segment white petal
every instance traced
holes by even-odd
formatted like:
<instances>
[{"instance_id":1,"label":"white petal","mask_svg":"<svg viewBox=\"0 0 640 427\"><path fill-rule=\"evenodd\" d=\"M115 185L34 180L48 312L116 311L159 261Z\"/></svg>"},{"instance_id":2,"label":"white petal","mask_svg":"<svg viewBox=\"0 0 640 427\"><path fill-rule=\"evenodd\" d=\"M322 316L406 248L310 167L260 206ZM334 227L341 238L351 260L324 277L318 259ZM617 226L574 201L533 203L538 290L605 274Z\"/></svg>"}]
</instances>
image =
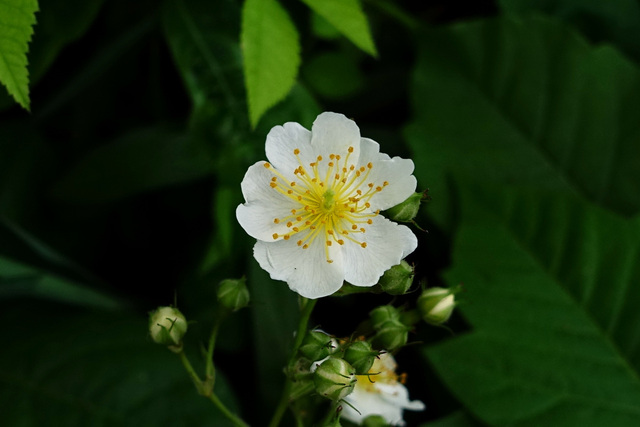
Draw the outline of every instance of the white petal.
<instances>
[{"instance_id":1,"label":"white petal","mask_svg":"<svg viewBox=\"0 0 640 427\"><path fill-rule=\"evenodd\" d=\"M281 194L269 186L273 173L263 166L265 162L258 162L249 168L241 184L242 192L247 203L238 206L236 210L236 218L240 224L250 236L260 240L273 241L273 233L283 234L288 231L285 224L275 224L273 219L285 217L290 214L291 209L297 207L296 202Z\"/></svg>"},{"instance_id":2,"label":"white petal","mask_svg":"<svg viewBox=\"0 0 640 427\"><path fill-rule=\"evenodd\" d=\"M394 223L379 215L373 218L373 223L366 228L366 232L362 234L351 234L366 242L367 246L364 248L350 241L346 241L343 247L343 253L345 269L345 280L356 286L373 286L386 270L399 263L404 258L415 250L417 246L417 240L414 234L408 227Z\"/></svg>"},{"instance_id":3,"label":"white petal","mask_svg":"<svg viewBox=\"0 0 640 427\"><path fill-rule=\"evenodd\" d=\"M326 158L331 154L339 155L343 158L347 157L349 147L354 147L350 157L356 162L360 154L360 132L358 127L355 122L338 113L324 112L317 117L312 126L312 138L311 143L318 154Z\"/></svg>"},{"instance_id":4,"label":"white petal","mask_svg":"<svg viewBox=\"0 0 640 427\"><path fill-rule=\"evenodd\" d=\"M402 416L402 408L388 402L380 393L370 392L363 388L356 386L353 392L344 398L361 413L357 412L348 405L343 405L343 409L342 416L346 419L359 424L367 417L373 415L380 415L391 425L405 425Z\"/></svg>"},{"instance_id":5,"label":"white petal","mask_svg":"<svg viewBox=\"0 0 640 427\"><path fill-rule=\"evenodd\" d=\"M300 165L294 153L294 149L300 150L299 157L305 167L311 162L315 161L317 154L311 147L311 132L299 124L294 122L289 122L281 126L276 126L271 129L266 138L266 142L265 149L267 158L271 164L284 174L288 176Z\"/></svg>"},{"instance_id":6,"label":"white petal","mask_svg":"<svg viewBox=\"0 0 640 427\"><path fill-rule=\"evenodd\" d=\"M407 389L403 384L397 382L392 384L380 382L382 383L376 383L376 387L380 392L382 398L391 405L404 409L417 411L426 409L424 403L418 400L410 401Z\"/></svg>"},{"instance_id":7,"label":"white petal","mask_svg":"<svg viewBox=\"0 0 640 427\"><path fill-rule=\"evenodd\" d=\"M417 183L416 179L412 174L414 170L414 164L412 160L398 157L391 158L387 155L379 152L379 143L367 138L362 138L360 146L360 154L359 165L366 165L371 162L373 165L367 181L373 182L375 186L383 186L384 181L389 182L387 186L383 187L383 190L375 194L369 201L373 210L379 209L383 210L394 206L402 202L415 192Z\"/></svg>"},{"instance_id":8,"label":"white petal","mask_svg":"<svg viewBox=\"0 0 640 427\"><path fill-rule=\"evenodd\" d=\"M327 263L324 244L317 238L307 249L303 249L296 244L296 234L291 239L268 243L258 241L254 247L254 256L262 268L268 272L272 279L286 281L291 289L304 297L314 299L330 295L334 293L342 286L344 278L344 272L342 255L340 249L333 246L329 247L332 263Z\"/></svg>"}]
</instances>

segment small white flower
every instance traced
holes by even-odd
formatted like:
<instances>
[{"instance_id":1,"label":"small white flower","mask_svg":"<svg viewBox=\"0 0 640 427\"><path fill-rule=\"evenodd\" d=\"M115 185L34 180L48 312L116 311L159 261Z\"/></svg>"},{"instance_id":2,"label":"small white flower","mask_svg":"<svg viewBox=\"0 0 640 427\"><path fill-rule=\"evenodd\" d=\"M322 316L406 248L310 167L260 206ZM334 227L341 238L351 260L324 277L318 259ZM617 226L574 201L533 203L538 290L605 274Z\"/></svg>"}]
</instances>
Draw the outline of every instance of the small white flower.
<instances>
[{"instance_id":1,"label":"small white flower","mask_svg":"<svg viewBox=\"0 0 640 427\"><path fill-rule=\"evenodd\" d=\"M389 425L405 425L403 418L403 410L421 411L425 409L424 403L417 400L409 400L408 391L402 383L402 377L395 374L397 365L394 358L389 353L383 353L374 363L368 373L376 375L357 375L357 382L353 392L344 398L353 408L348 405L343 405L342 417L359 425L366 417L374 415L381 415Z\"/></svg>"},{"instance_id":2,"label":"small white flower","mask_svg":"<svg viewBox=\"0 0 640 427\"><path fill-rule=\"evenodd\" d=\"M307 298L317 298L333 294L340 288L345 280L356 286L372 287L384 272L415 250L418 241L410 229L380 216L379 212L401 203L415 191L416 179L412 174L414 166L412 161L380 153L377 142L360 136L359 129L353 121L340 114L325 112L318 116L310 132L293 121L271 129L266 140L266 155L269 162L260 161L249 168L241 184L246 203L238 206L236 213L238 221L248 234L257 239L253 256L273 279L286 281L292 290Z\"/></svg>"}]
</instances>

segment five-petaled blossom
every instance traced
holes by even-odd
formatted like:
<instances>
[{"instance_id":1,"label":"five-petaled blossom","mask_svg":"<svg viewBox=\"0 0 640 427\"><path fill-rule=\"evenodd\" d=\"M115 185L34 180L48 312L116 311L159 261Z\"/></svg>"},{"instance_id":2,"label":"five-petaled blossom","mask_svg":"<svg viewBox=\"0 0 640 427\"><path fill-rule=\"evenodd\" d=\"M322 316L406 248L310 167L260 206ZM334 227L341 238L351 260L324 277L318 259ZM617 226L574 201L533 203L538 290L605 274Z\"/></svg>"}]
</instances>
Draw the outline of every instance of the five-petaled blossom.
<instances>
[{"instance_id":1,"label":"five-petaled blossom","mask_svg":"<svg viewBox=\"0 0 640 427\"><path fill-rule=\"evenodd\" d=\"M401 203L415 191L416 179L412 174L414 167L412 160L389 156L379 152L379 144L369 138L362 138L355 123L341 114L326 112L317 117L310 131L294 121L272 128L266 139L266 155L269 161L260 161L249 168L241 184L246 203L239 205L236 211L238 221L248 234L257 239L254 249L254 257L273 279L286 281L292 290L307 298L317 298L333 294L342 286L344 279L355 286L372 287L384 272L416 249L417 239L409 228L392 222L380 215L380 211Z\"/></svg>"},{"instance_id":2,"label":"five-petaled blossom","mask_svg":"<svg viewBox=\"0 0 640 427\"><path fill-rule=\"evenodd\" d=\"M403 418L403 410L420 411L425 409L424 403L418 400L409 400L408 392L404 384L404 375L396 375L396 369L397 365L392 355L383 352L375 361L368 375L358 375L356 384L353 392L344 398L351 405L343 405L342 417L359 425L367 416L378 415L383 417L389 425L405 425Z\"/></svg>"}]
</instances>

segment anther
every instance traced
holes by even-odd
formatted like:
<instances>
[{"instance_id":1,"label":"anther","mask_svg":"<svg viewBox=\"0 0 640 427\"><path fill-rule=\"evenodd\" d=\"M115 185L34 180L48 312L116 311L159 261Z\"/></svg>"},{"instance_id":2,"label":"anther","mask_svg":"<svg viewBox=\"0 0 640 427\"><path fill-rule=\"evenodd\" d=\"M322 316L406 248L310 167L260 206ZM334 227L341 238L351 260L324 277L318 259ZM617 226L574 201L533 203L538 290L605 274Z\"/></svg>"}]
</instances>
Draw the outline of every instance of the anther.
<instances>
[{"instance_id":1,"label":"anther","mask_svg":"<svg viewBox=\"0 0 640 427\"><path fill-rule=\"evenodd\" d=\"M278 238L278 236L279 238L278 233L274 233L272 236L274 240Z\"/></svg>"},{"instance_id":2,"label":"anther","mask_svg":"<svg viewBox=\"0 0 640 427\"><path fill-rule=\"evenodd\" d=\"M362 248L366 248L367 247L367 243L366 242L362 242L361 245Z\"/></svg>"},{"instance_id":3,"label":"anther","mask_svg":"<svg viewBox=\"0 0 640 427\"><path fill-rule=\"evenodd\" d=\"M262 165L266 168L269 168L271 165L267 162L266 162Z\"/></svg>"},{"instance_id":4,"label":"anther","mask_svg":"<svg viewBox=\"0 0 640 427\"><path fill-rule=\"evenodd\" d=\"M293 155L297 155L301 152L300 151L297 147L296 149L294 149L293 153L295 154Z\"/></svg>"}]
</instances>

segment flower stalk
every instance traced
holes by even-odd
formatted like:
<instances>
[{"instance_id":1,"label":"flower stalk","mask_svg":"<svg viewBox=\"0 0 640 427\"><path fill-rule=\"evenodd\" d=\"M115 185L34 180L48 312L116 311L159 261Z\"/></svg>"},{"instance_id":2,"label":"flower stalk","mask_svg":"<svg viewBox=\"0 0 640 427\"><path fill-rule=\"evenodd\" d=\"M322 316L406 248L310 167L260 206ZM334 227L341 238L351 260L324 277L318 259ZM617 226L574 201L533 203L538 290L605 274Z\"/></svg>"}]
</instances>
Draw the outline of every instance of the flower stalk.
<instances>
[{"instance_id":1,"label":"flower stalk","mask_svg":"<svg viewBox=\"0 0 640 427\"><path fill-rule=\"evenodd\" d=\"M300 347L306 334L310 317L317 300L301 297L300 307L301 311L298 327L290 358L287 364L287 375L291 370L295 364L297 354ZM268 427L274 427L278 426L288 406L291 399L290 393L292 386L292 380L288 374L285 383L281 397Z\"/></svg>"}]
</instances>

